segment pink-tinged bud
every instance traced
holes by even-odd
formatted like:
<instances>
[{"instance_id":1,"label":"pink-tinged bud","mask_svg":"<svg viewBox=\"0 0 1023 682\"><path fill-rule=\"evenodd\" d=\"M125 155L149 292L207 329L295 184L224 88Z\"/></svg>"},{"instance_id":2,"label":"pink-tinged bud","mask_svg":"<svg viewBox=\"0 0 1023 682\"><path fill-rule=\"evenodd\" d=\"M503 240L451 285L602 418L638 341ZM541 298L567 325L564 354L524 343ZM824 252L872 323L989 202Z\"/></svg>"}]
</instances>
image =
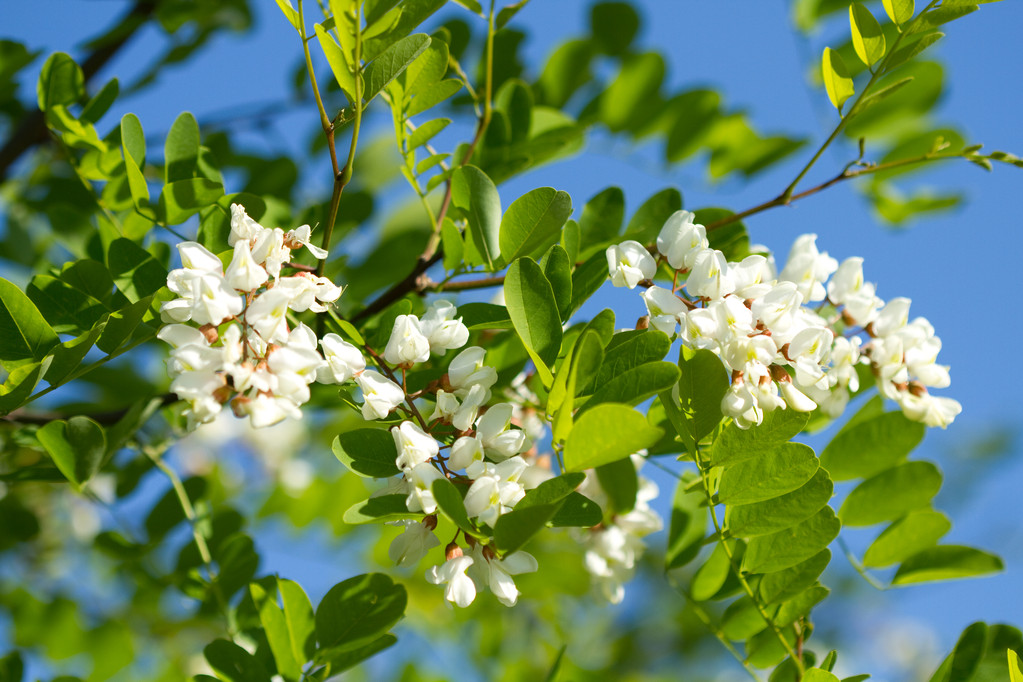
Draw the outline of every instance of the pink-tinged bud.
<instances>
[{"instance_id":1,"label":"pink-tinged bud","mask_svg":"<svg viewBox=\"0 0 1023 682\"><path fill-rule=\"evenodd\" d=\"M238 394L230 403L232 411L236 417L241 418L247 416L248 412L247 406L250 401L248 397Z\"/></svg>"},{"instance_id":2,"label":"pink-tinged bud","mask_svg":"<svg viewBox=\"0 0 1023 682\"><path fill-rule=\"evenodd\" d=\"M211 345L218 340L218 335L217 326L212 324L205 324L200 327L199 330Z\"/></svg>"},{"instance_id":3,"label":"pink-tinged bud","mask_svg":"<svg viewBox=\"0 0 1023 682\"><path fill-rule=\"evenodd\" d=\"M447 562L463 556L464 554L462 548L460 547L453 541L445 547L445 558Z\"/></svg>"},{"instance_id":4,"label":"pink-tinged bud","mask_svg":"<svg viewBox=\"0 0 1023 682\"><path fill-rule=\"evenodd\" d=\"M425 517L423 520L423 525L429 532L435 530L438 524L438 519L436 514Z\"/></svg>"},{"instance_id":5,"label":"pink-tinged bud","mask_svg":"<svg viewBox=\"0 0 1023 682\"><path fill-rule=\"evenodd\" d=\"M644 330L649 328L650 324L650 315L645 315L637 319L635 327L636 330Z\"/></svg>"}]
</instances>

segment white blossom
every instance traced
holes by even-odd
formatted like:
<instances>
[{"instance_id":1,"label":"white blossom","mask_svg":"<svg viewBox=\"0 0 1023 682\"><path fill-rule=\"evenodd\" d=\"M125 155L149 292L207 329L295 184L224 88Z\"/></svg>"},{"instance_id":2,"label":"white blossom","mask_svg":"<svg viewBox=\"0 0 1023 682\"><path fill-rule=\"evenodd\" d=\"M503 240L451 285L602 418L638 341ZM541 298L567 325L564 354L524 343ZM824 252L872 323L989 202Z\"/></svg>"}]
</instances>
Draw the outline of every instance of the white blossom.
<instances>
[{"instance_id":1,"label":"white blossom","mask_svg":"<svg viewBox=\"0 0 1023 682\"><path fill-rule=\"evenodd\" d=\"M404 400L405 395L402 387L375 371L367 369L354 378L362 391L364 402L362 409L363 417L368 420L385 418L392 410Z\"/></svg>"},{"instance_id":2,"label":"white blossom","mask_svg":"<svg viewBox=\"0 0 1023 682\"><path fill-rule=\"evenodd\" d=\"M456 307L448 301L440 300L433 304L420 321L421 331L429 341L431 352L436 355L442 355L445 351L460 348L468 341L469 332L466 326L462 323L461 318L455 319Z\"/></svg>"},{"instance_id":3,"label":"white blossom","mask_svg":"<svg viewBox=\"0 0 1023 682\"><path fill-rule=\"evenodd\" d=\"M366 368L365 358L360 350L354 345L342 339L339 335L332 333L327 333L320 342L326 364L320 368L317 377L317 382L329 384L341 384L351 379Z\"/></svg>"},{"instance_id":4,"label":"white blossom","mask_svg":"<svg viewBox=\"0 0 1023 682\"><path fill-rule=\"evenodd\" d=\"M460 555L447 560L443 565L431 567L426 573L426 580L435 585L446 584L444 595L445 599L462 608L469 606L476 597L476 587L472 579L466 575L466 571L474 562L472 557Z\"/></svg>"},{"instance_id":5,"label":"white blossom","mask_svg":"<svg viewBox=\"0 0 1023 682\"><path fill-rule=\"evenodd\" d=\"M383 354L384 359L390 364L410 366L415 363L428 361L430 354L430 342L422 332L418 318L413 315L398 315L394 322L391 334Z\"/></svg>"},{"instance_id":6,"label":"white blossom","mask_svg":"<svg viewBox=\"0 0 1023 682\"><path fill-rule=\"evenodd\" d=\"M625 286L632 290L640 281L652 279L656 272L656 263L645 247L632 239L618 244L609 246L606 251L606 256L610 275L614 286L618 287Z\"/></svg>"},{"instance_id":7,"label":"white blossom","mask_svg":"<svg viewBox=\"0 0 1023 682\"><path fill-rule=\"evenodd\" d=\"M695 215L688 211L680 210L672 214L665 223L656 240L657 250L665 257L672 268L678 270L684 270L692 268L697 253L708 247L705 226L693 223Z\"/></svg>"},{"instance_id":8,"label":"white blossom","mask_svg":"<svg viewBox=\"0 0 1023 682\"><path fill-rule=\"evenodd\" d=\"M439 444L432 436L426 433L416 424L410 421L404 421L398 426L392 427L391 431L395 444L397 453L396 466L400 469L410 468L429 461L439 454Z\"/></svg>"},{"instance_id":9,"label":"white blossom","mask_svg":"<svg viewBox=\"0 0 1023 682\"><path fill-rule=\"evenodd\" d=\"M401 522L404 526L404 531L393 539L388 550L388 555L392 561L401 566L412 566L417 564L425 557L429 550L440 544L433 532L425 523L415 520L406 520Z\"/></svg>"}]
</instances>

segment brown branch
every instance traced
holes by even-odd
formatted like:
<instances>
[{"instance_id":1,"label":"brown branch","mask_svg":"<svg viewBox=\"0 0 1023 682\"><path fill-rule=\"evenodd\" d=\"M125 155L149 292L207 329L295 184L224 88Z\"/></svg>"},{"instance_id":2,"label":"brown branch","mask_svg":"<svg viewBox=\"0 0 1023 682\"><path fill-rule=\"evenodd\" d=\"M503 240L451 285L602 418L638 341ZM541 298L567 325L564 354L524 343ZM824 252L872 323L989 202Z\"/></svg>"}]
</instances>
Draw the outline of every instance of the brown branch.
<instances>
[{"instance_id":1,"label":"brown branch","mask_svg":"<svg viewBox=\"0 0 1023 682\"><path fill-rule=\"evenodd\" d=\"M93 43L95 47L81 64L86 85L92 78L129 40L149 19L156 9L157 4L156 0L138 0L122 18L117 25ZM11 166L26 152L33 147L43 143L48 139L47 128L43 113L38 109L33 109L24 116L0 150L0 182L4 181Z\"/></svg>"},{"instance_id":2,"label":"brown branch","mask_svg":"<svg viewBox=\"0 0 1023 682\"><path fill-rule=\"evenodd\" d=\"M133 408L127 407L121 409L95 413L81 413L71 414L54 411L38 411L26 412L20 409L14 411L7 415L0 417L0 421L17 424L28 425L44 425L54 421L67 419L74 416L84 416L89 418L101 425L108 426L116 423ZM158 397L161 401L160 406L164 407L176 403L179 399L175 393L168 393Z\"/></svg>"},{"instance_id":3,"label":"brown branch","mask_svg":"<svg viewBox=\"0 0 1023 682\"><path fill-rule=\"evenodd\" d=\"M457 282L429 283L428 289L438 291L453 292L471 290L485 288L502 285L505 280L505 274L477 279Z\"/></svg>"}]
</instances>

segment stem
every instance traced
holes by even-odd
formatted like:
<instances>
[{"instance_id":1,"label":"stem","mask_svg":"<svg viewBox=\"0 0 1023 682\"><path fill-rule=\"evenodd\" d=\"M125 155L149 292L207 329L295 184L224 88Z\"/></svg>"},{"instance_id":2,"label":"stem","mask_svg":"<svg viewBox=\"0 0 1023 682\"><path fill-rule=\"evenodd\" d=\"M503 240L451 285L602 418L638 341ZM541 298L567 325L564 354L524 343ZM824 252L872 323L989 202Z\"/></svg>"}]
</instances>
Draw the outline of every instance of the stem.
<instances>
[{"instance_id":1,"label":"stem","mask_svg":"<svg viewBox=\"0 0 1023 682\"><path fill-rule=\"evenodd\" d=\"M708 471L704 468L700 455L700 449L697 443L694 454L694 460L700 472L711 518L721 545L729 561L732 571L743 589L768 627L774 632L781 644L796 666L798 671L797 679L801 679L805 672L805 666L802 659L793 648L767 612L765 606L760 603L756 594L736 564L734 554L724 537L723 530L718 518L708 477Z\"/></svg>"},{"instance_id":2,"label":"stem","mask_svg":"<svg viewBox=\"0 0 1023 682\"><path fill-rule=\"evenodd\" d=\"M117 410L93 413L76 413L72 415L60 412L47 411L26 413L18 409L7 415L0 417L0 421L22 424L35 424L42 425L54 421L68 418L72 416L85 416L102 425L111 425L117 422L127 414L132 408L124 408ZM180 400L174 393L168 393L156 398L160 401L160 407L168 406Z\"/></svg>"},{"instance_id":3,"label":"stem","mask_svg":"<svg viewBox=\"0 0 1023 682\"><path fill-rule=\"evenodd\" d=\"M161 454L148 447L142 447L143 452L168 479L171 483L183 512L191 527L194 541L207 572L209 582L219 606L227 622L229 632L233 638L235 634L235 629L226 600L217 581L217 575L213 565L212 556L205 538L199 530L197 525L198 517L181 479L175 471L165 463Z\"/></svg>"},{"instance_id":4,"label":"stem","mask_svg":"<svg viewBox=\"0 0 1023 682\"><path fill-rule=\"evenodd\" d=\"M451 292L471 290L503 285L505 279L505 275L496 275L494 276L477 279L458 282L448 282L436 283L428 282L424 289L432 289L436 291L442 291Z\"/></svg>"},{"instance_id":5,"label":"stem","mask_svg":"<svg viewBox=\"0 0 1023 682\"><path fill-rule=\"evenodd\" d=\"M863 579L872 587L880 591L885 591L889 588L877 580L867 572L865 568L862 564L851 551L843 539L839 535L838 540L839 545L850 564Z\"/></svg>"}]
</instances>

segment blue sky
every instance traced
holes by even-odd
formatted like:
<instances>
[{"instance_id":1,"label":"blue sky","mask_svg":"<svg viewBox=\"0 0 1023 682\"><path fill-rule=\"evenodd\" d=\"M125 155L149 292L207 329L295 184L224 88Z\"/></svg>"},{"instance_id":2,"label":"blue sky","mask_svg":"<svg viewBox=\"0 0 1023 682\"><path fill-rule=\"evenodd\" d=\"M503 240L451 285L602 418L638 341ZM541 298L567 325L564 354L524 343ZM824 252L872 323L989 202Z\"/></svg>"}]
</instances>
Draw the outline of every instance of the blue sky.
<instances>
[{"instance_id":1,"label":"blue sky","mask_svg":"<svg viewBox=\"0 0 1023 682\"><path fill-rule=\"evenodd\" d=\"M850 185L841 185L787 208L775 209L746 221L753 241L766 244L783 258L796 235L816 231L820 248L835 257L864 256L866 277L877 283L881 297L912 297L914 314L928 317L944 341L940 361L951 366L953 386L943 393L961 401L965 411L946 432L931 432L916 455L935 461L956 478L947 482L936 504L949 511L956 525L945 541L983 546L1004 556L1009 569L998 577L905 589L866 602L850 626L869 642L879 618L911 619L935 625L941 650L948 650L964 626L976 619L1023 623L1023 544L1016 501L1023 482L1023 465L1018 438L1013 451L964 493L961 489L978 467L970 462L973 444L999 427L1020 425L1021 407L1014 388L1019 372L1015 356L1023 326L1015 309L1023 241L1019 227L1023 204L1023 170L1003 166L988 174L965 162L950 162L915 179L914 183L964 191L968 199L960 208L897 231L881 225ZM842 21L826 24L818 35L800 36L792 27L789 4L781 1L646 0L640 44L668 55L670 88L707 84L721 91L727 103L747 110L758 131L810 136L812 150L833 127L836 117L823 92L810 85L809 73L827 39L838 45L849 30ZM156 87L118 102L99 127L111 126L127 111L137 112L147 132L166 131L179 112L190 109L199 119L285 97L300 49L298 39L270 0L255 1L256 27L249 35L220 37L196 59L162 74ZM1023 154L1023 128L1019 122L1023 52L1018 49L1023 3L1009 1L989 5L948 27L948 37L934 49L945 63L947 92L935 119L966 130L968 141ZM610 183L624 188L630 213L653 191L672 184L683 190L687 209L719 204L739 211L777 195L807 159L806 150L746 185L730 179L715 185L706 181L700 166L661 167L656 149L625 150L624 144L598 132L578 159L536 170L500 188L504 205L533 186L551 185L570 192L577 207ZM130 4L117 0L37 0L31 3L5 3L0 36L27 41L31 47L75 53L82 38L105 27ZM534 69L560 41L585 29L589 3L581 0L534 0L515 20L529 35L524 57ZM311 109L285 114L272 134L246 137L251 145L298 152L317 121ZM108 66L97 80L140 73L164 39L149 26ZM831 176L857 153L841 146L824 155L805 187ZM644 314L639 297L608 293L608 301L625 321ZM871 538L850 533L850 544L862 551Z\"/></svg>"}]
</instances>

